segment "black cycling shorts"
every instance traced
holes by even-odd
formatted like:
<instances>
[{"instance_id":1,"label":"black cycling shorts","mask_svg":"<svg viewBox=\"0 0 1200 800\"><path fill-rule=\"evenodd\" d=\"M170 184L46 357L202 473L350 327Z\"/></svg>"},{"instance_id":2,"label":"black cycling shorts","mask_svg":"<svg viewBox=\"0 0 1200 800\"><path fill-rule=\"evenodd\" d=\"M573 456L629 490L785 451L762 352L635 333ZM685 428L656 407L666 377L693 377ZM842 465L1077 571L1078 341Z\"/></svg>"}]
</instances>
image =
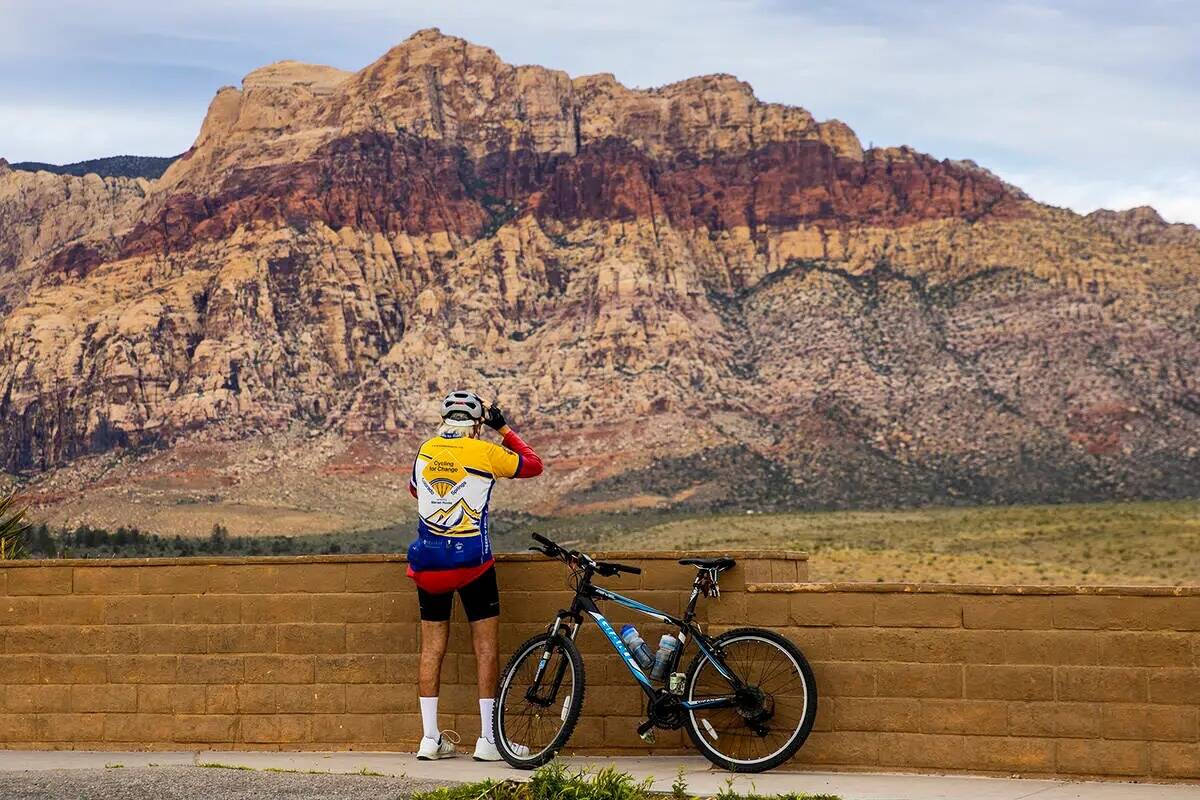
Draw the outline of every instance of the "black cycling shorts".
<instances>
[{"instance_id":1,"label":"black cycling shorts","mask_svg":"<svg viewBox=\"0 0 1200 800\"><path fill-rule=\"evenodd\" d=\"M462 602L468 621L473 622L497 616L500 612L499 594L494 564L485 572L470 583L457 590ZM449 621L451 614L454 591L436 594L417 587L421 621Z\"/></svg>"}]
</instances>

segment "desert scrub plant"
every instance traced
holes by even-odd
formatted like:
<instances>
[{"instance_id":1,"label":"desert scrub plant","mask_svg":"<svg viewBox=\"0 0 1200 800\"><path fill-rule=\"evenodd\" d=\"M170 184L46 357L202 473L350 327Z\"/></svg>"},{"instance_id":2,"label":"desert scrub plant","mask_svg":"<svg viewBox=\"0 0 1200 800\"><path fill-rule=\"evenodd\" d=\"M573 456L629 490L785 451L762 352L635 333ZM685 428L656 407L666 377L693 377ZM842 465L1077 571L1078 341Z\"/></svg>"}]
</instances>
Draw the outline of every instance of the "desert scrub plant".
<instances>
[{"instance_id":1,"label":"desert scrub plant","mask_svg":"<svg viewBox=\"0 0 1200 800\"><path fill-rule=\"evenodd\" d=\"M487 780L480 782L458 785L415 794L412 800L694 800L680 770L668 793L654 791L652 779L638 781L628 774L608 766L592 773L587 770L571 770L559 762L555 761L534 771L527 783L510 779L502 781ZM718 795L719 800L776 800L769 796L737 794L731 780ZM782 800L841 800L836 796L789 793L777 796Z\"/></svg>"},{"instance_id":2,"label":"desert scrub plant","mask_svg":"<svg viewBox=\"0 0 1200 800\"><path fill-rule=\"evenodd\" d=\"M18 495L14 492L0 498L0 560L24 559L28 556L26 537L33 526L25 520L27 508L21 504Z\"/></svg>"}]
</instances>

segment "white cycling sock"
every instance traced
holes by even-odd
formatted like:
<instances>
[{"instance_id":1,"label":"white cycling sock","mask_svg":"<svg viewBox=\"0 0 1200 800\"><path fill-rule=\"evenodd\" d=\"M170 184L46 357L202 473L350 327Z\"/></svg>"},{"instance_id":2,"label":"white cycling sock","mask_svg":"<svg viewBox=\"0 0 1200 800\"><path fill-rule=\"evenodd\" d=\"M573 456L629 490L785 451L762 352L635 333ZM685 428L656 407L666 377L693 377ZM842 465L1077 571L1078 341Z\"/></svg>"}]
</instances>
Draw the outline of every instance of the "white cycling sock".
<instances>
[{"instance_id":1,"label":"white cycling sock","mask_svg":"<svg viewBox=\"0 0 1200 800\"><path fill-rule=\"evenodd\" d=\"M423 737L431 739L438 740L440 733L437 716L438 700L437 696L431 697L419 697L420 710L423 728Z\"/></svg>"},{"instance_id":2,"label":"white cycling sock","mask_svg":"<svg viewBox=\"0 0 1200 800\"><path fill-rule=\"evenodd\" d=\"M493 715L495 700L494 698L480 698L479 703L481 722L481 735L494 745Z\"/></svg>"}]
</instances>

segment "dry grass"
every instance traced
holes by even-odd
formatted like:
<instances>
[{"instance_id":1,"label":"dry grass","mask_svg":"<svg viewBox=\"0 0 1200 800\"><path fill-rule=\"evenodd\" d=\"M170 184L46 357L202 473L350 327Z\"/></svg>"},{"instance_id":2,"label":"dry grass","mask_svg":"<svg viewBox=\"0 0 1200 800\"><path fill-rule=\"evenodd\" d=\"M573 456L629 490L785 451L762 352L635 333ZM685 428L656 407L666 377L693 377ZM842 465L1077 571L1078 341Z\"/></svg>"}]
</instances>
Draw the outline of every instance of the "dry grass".
<instances>
[{"instance_id":1,"label":"dry grass","mask_svg":"<svg viewBox=\"0 0 1200 800\"><path fill-rule=\"evenodd\" d=\"M1200 583L1200 500L1072 505L946 508L868 512L725 514L648 521L644 527L626 523L621 530L600 534L596 545L606 548L669 549L749 548L762 547L796 549L810 552L810 576L815 580L1023 583L1028 584L1142 584L1179 585Z\"/></svg>"}]
</instances>

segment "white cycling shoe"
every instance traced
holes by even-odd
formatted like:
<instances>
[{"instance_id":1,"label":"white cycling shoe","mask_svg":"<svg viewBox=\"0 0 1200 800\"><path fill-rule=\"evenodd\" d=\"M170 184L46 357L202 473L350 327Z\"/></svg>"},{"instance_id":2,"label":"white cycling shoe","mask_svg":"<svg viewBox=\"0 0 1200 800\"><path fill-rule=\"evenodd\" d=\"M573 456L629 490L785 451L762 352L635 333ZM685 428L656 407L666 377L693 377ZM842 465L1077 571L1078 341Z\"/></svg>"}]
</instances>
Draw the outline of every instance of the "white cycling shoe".
<instances>
[{"instance_id":1,"label":"white cycling shoe","mask_svg":"<svg viewBox=\"0 0 1200 800\"><path fill-rule=\"evenodd\" d=\"M474 760L484 762L490 762L501 761L502 757L495 744L484 737L480 737L477 742L473 756ZM520 744L510 744L513 754L520 758L527 758L530 753L529 748Z\"/></svg>"},{"instance_id":2,"label":"white cycling shoe","mask_svg":"<svg viewBox=\"0 0 1200 800\"><path fill-rule=\"evenodd\" d=\"M436 740L428 737L422 738L417 754L417 760L437 760L456 756L455 745L459 739L453 731L443 731Z\"/></svg>"}]
</instances>

